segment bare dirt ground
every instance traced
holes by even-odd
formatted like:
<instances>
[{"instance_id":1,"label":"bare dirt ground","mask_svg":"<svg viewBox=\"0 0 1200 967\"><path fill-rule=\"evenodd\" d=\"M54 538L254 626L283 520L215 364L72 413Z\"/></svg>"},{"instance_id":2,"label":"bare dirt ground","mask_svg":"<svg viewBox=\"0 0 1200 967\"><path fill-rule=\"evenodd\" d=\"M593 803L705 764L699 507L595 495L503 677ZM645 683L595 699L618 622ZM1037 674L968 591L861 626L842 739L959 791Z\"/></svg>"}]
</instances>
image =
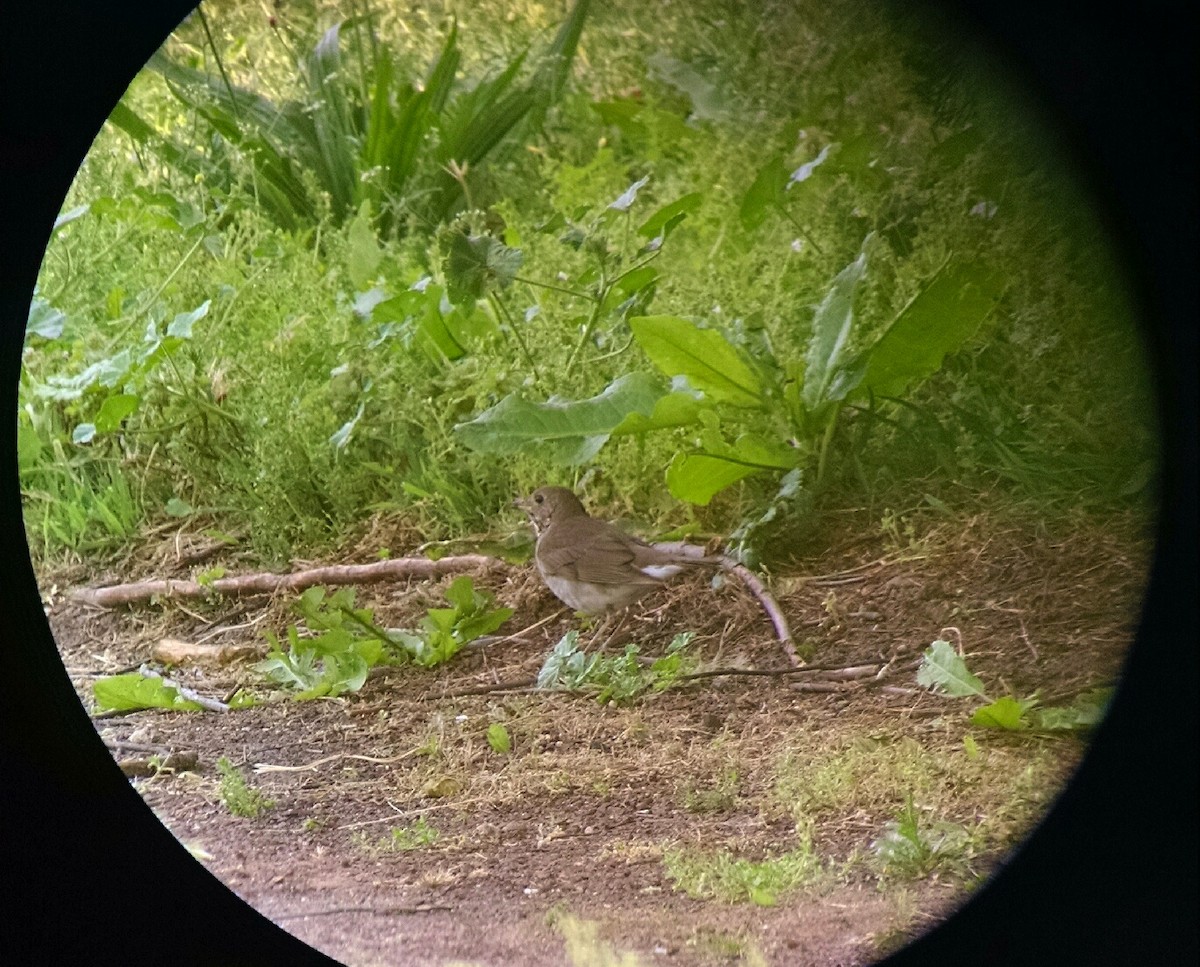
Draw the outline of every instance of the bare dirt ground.
<instances>
[{"instance_id":1,"label":"bare dirt ground","mask_svg":"<svg viewBox=\"0 0 1200 967\"><path fill-rule=\"evenodd\" d=\"M1040 521L997 509L962 520L920 511L889 528L862 510L832 516L812 544L823 549L774 581L777 595L813 665L892 664L880 681L738 676L703 678L618 708L584 695L517 690L458 694L534 676L550 648L578 620L564 612L523 637L465 651L439 670L391 669L372 676L360 692L333 700L273 701L226 714L145 712L98 718L95 726L156 814L231 889L284 928L346 964L600 964L606 951L633 952L639 964L864 964L945 916L1037 820L1086 749L1081 737L1001 734L969 727L970 701L937 696L915 686L915 661L944 628L993 695L1038 693L1045 704L1065 704L1087 688L1114 683L1137 616L1150 550L1136 516ZM262 598L155 604L117 611L87 609L63 597L68 584L102 584L116 576L77 571L44 578L48 614L66 666L88 708L94 679L143 662L162 637L260 646L262 629L284 630L290 601ZM650 599L629 633L653 656L682 629L697 632L690 649L704 668L781 668L785 663L765 617L743 588L691 581ZM972 832L960 862L913 879L881 875L872 846L910 797L928 821L949 820ZM705 894L713 878L677 883L678 857L776 859L809 847L819 871L766 905ZM385 626L414 626L426 607L440 604L442 583L360 587L357 598ZM478 580L517 612L502 631L514 633L553 613L557 605L526 566ZM270 690L244 661L173 669L179 682L218 698L242 683L266 699ZM275 806L256 818L233 816L221 799L216 761L228 757ZM145 552L119 576L187 576L195 571L183 538ZM499 721L513 738L508 754L492 751L485 733ZM376 531L361 548L361 561L383 542Z\"/></svg>"}]
</instances>

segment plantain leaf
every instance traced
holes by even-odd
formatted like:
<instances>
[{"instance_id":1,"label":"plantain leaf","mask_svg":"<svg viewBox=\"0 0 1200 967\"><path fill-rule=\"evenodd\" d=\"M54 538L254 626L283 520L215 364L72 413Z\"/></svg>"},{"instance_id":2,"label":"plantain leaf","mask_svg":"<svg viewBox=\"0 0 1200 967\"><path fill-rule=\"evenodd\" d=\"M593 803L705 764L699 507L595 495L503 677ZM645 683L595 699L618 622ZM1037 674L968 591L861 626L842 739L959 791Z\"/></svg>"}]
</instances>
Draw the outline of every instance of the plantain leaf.
<instances>
[{"instance_id":1,"label":"plantain leaf","mask_svg":"<svg viewBox=\"0 0 1200 967\"><path fill-rule=\"evenodd\" d=\"M639 345L655 365L668 377L685 377L689 385L714 400L742 407L759 408L763 404L760 378L731 343L718 331L700 328L687 320L671 316L639 316L629 320L630 327Z\"/></svg>"},{"instance_id":2,"label":"plantain leaf","mask_svg":"<svg viewBox=\"0 0 1200 967\"><path fill-rule=\"evenodd\" d=\"M947 641L939 639L933 642L924 654L917 675L917 681L921 686L956 697L975 696L986 698L981 681L968 670L964 661Z\"/></svg>"},{"instance_id":3,"label":"plantain leaf","mask_svg":"<svg viewBox=\"0 0 1200 967\"><path fill-rule=\"evenodd\" d=\"M189 339L192 335L192 330L196 322L208 315L211 305L211 300L206 300L200 306L189 312L177 314L167 326L167 336L182 339Z\"/></svg>"},{"instance_id":4,"label":"plantain leaf","mask_svg":"<svg viewBox=\"0 0 1200 967\"><path fill-rule=\"evenodd\" d=\"M96 431L104 433L116 430L124 419L135 411L140 401L138 396L129 394L115 394L106 398L95 416L94 421Z\"/></svg>"},{"instance_id":5,"label":"plantain leaf","mask_svg":"<svg viewBox=\"0 0 1200 967\"><path fill-rule=\"evenodd\" d=\"M658 379L648 374L631 373L616 380L597 396L577 401L568 401L554 398L542 403L529 402L512 393L472 420L455 426L455 431L465 445L481 453L510 454L537 448L539 456L558 464L575 465L590 460L630 415L636 413L652 420L656 404L666 391Z\"/></svg>"},{"instance_id":6,"label":"plantain leaf","mask_svg":"<svg viewBox=\"0 0 1200 967\"><path fill-rule=\"evenodd\" d=\"M946 355L959 349L978 329L997 303L1003 288L1003 281L999 273L976 262L944 265L898 315L875 344L859 356L865 372L854 391L856 395L898 396L914 382L927 378L939 370Z\"/></svg>"},{"instance_id":7,"label":"plantain leaf","mask_svg":"<svg viewBox=\"0 0 1200 967\"><path fill-rule=\"evenodd\" d=\"M638 434L660 429L692 425L698 422L700 413L710 405L691 393L673 392L662 396L655 402L651 413L647 415L639 411L630 412L612 431L613 436Z\"/></svg>"},{"instance_id":8,"label":"plantain leaf","mask_svg":"<svg viewBox=\"0 0 1200 967\"><path fill-rule=\"evenodd\" d=\"M29 310L26 331L26 341L31 334L47 340L57 339L62 334L67 318L65 313L39 298L35 297L32 301Z\"/></svg>"},{"instance_id":9,"label":"plantain leaf","mask_svg":"<svg viewBox=\"0 0 1200 967\"><path fill-rule=\"evenodd\" d=\"M743 434L731 445L720 441L714 432L704 434L704 450L676 454L668 468L666 478L669 490L676 498L697 505L707 505L714 495L737 481L764 471L792 470L796 466L799 452L787 446L754 434Z\"/></svg>"},{"instance_id":10,"label":"plantain leaf","mask_svg":"<svg viewBox=\"0 0 1200 967\"><path fill-rule=\"evenodd\" d=\"M1008 730L1017 730L1027 727L1028 723L1025 719L1025 708L1021 702L1010 696L1005 696L976 710L970 720L972 724L984 727Z\"/></svg>"},{"instance_id":11,"label":"plantain leaf","mask_svg":"<svg viewBox=\"0 0 1200 967\"><path fill-rule=\"evenodd\" d=\"M839 364L853 326L853 300L856 287L865 274L867 263L865 248L857 258L838 274L816 311L813 322L813 329L805 359L805 372L801 397L806 407L811 411L830 399L830 390L839 371Z\"/></svg>"}]
</instances>

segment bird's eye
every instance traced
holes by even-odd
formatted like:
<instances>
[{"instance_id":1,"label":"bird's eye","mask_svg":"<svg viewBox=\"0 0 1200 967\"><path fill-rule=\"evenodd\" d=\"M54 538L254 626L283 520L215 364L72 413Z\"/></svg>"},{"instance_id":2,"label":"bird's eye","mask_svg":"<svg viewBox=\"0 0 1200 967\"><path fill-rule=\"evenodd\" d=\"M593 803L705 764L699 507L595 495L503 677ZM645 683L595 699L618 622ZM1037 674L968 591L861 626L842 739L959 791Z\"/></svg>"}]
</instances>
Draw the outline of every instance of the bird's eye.
<instances>
[{"instance_id":1,"label":"bird's eye","mask_svg":"<svg viewBox=\"0 0 1200 967\"><path fill-rule=\"evenodd\" d=\"M533 500L534 498L535 503L541 504L544 500L544 496L540 494L535 494Z\"/></svg>"}]
</instances>

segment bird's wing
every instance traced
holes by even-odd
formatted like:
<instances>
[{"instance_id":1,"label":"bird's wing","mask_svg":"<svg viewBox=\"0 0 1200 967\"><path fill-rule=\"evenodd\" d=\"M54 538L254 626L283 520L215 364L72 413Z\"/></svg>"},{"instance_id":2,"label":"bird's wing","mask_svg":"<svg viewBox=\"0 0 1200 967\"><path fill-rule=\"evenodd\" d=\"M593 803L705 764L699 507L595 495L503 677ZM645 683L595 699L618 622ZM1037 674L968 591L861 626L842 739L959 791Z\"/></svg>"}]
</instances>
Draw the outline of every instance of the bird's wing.
<instances>
[{"instance_id":1,"label":"bird's wing","mask_svg":"<svg viewBox=\"0 0 1200 967\"><path fill-rule=\"evenodd\" d=\"M538 557L544 568L550 573L574 580L597 584L658 584L659 580L640 571L636 560L639 551L648 546L628 536L613 525L591 518L587 523L572 528L571 543L539 548Z\"/></svg>"}]
</instances>

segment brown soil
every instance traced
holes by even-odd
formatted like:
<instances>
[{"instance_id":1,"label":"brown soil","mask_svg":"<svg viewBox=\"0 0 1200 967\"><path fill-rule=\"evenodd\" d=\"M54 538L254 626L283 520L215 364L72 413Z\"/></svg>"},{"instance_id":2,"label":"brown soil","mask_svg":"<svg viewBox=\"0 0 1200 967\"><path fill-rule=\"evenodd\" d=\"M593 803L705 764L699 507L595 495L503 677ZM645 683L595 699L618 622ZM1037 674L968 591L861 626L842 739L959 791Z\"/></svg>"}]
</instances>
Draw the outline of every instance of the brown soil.
<instances>
[{"instance_id":1,"label":"brown soil","mask_svg":"<svg viewBox=\"0 0 1200 967\"><path fill-rule=\"evenodd\" d=\"M960 646L988 690L1060 703L1117 677L1144 587L1148 549L1133 516L1045 524L994 511L964 521L914 513L889 533L862 511L834 515L817 542L828 550L776 581L777 595L812 663L845 666L893 661L882 681L800 682L796 679L731 676L700 680L617 708L586 696L521 690L450 697L465 689L533 677L552 645L577 621L563 613L522 637L469 650L438 670L397 669L374 675L360 692L334 700L269 702L233 713L141 713L97 719L97 728L138 788L163 822L231 889L290 932L347 964L601 964L605 948L636 953L639 963L863 964L951 911L967 889L1020 840L1076 765L1085 746L1079 737L1016 736L970 728L971 703L918 690L912 663L941 635ZM289 621L287 602L262 599L155 605L118 612L85 610L64 600L47 577L48 612L66 667L88 707L94 678L146 661L155 642L168 636L214 643L259 643L264 627L280 633ZM741 587L710 588L693 580L651 599L630 632L652 656L681 629L697 632L691 648L705 667L779 668L784 660L765 617ZM796 850L807 834L822 866L820 875L765 906L714 897L694 898L675 887L663 855L680 848L761 860ZM930 819L954 821L975 832L964 862L913 880L881 876L871 847L910 795ZM384 626L411 626L440 598L441 586L359 588L358 599ZM526 567L480 582L518 611L504 631L526 628L555 608ZM208 696L222 697L242 682L266 698L267 689L245 663L174 668L174 678ZM230 758L275 806L256 818L234 817L221 800L216 761ZM436 842L398 850L389 832L421 821L438 831ZM492 722L503 722L514 743L509 754L492 752L485 735ZM148 757L185 754L176 767L156 772ZM145 571L171 577L170 551ZM832 763L847 765L851 787L838 786ZM979 752L963 748L969 732Z\"/></svg>"}]
</instances>

